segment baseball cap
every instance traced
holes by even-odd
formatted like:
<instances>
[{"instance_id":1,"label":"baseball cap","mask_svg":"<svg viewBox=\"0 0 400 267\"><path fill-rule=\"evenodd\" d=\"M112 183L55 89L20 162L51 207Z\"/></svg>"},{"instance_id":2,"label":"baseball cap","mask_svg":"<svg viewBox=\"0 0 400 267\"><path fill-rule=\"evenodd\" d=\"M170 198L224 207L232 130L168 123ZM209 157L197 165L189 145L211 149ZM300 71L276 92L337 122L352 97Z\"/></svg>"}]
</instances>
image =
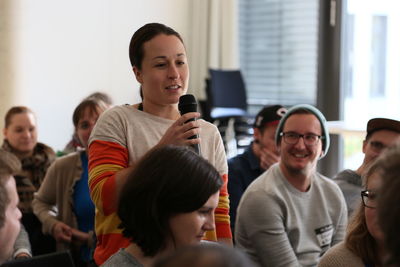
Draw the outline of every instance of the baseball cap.
<instances>
[{"instance_id":1,"label":"baseball cap","mask_svg":"<svg viewBox=\"0 0 400 267\"><path fill-rule=\"evenodd\" d=\"M384 118L374 118L370 120L369 120L367 124L367 136L371 134L376 131L381 130L388 130L400 133L400 121Z\"/></svg>"},{"instance_id":2,"label":"baseball cap","mask_svg":"<svg viewBox=\"0 0 400 267\"><path fill-rule=\"evenodd\" d=\"M287 111L288 110L281 105L270 105L272 106L267 106L262 109L256 116L253 128L260 128L267 124L275 124L277 125L282 117L284 116Z\"/></svg>"}]
</instances>

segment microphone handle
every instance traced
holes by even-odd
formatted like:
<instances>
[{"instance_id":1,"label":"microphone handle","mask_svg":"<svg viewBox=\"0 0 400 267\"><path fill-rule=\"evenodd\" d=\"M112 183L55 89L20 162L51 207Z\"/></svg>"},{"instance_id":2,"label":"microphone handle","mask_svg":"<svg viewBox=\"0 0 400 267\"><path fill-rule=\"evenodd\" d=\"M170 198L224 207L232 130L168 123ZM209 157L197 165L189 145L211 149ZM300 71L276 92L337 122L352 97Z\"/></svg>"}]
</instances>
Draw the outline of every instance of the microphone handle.
<instances>
[{"instance_id":1,"label":"microphone handle","mask_svg":"<svg viewBox=\"0 0 400 267\"><path fill-rule=\"evenodd\" d=\"M195 153L196 153L201 156L201 149L200 144L192 144L191 146ZM199 135L197 134L192 136L191 136L187 139L195 139L199 138ZM195 121L194 117L193 119L190 119L185 122L186 123L191 121Z\"/></svg>"}]
</instances>

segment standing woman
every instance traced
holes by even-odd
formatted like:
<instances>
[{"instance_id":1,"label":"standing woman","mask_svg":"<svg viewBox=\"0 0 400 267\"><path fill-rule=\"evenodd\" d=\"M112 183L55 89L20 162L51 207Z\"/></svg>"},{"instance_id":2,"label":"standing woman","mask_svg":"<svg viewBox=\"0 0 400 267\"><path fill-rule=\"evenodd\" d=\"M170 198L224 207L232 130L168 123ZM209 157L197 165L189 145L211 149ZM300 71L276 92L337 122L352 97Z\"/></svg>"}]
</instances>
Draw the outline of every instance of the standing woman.
<instances>
[{"instance_id":1,"label":"standing woman","mask_svg":"<svg viewBox=\"0 0 400 267\"><path fill-rule=\"evenodd\" d=\"M153 23L145 25L135 32L130 42L129 53L131 63L136 79L141 85L142 102L134 105L117 106L105 112L96 125L91 136L89 148L89 185L92 198L96 206L96 224L95 228L98 241L94 257L97 264L101 264L120 248L129 246L129 239L125 238L118 227L120 220L116 212L117 200L121 189L127 177L127 173L133 169L140 158L153 147L171 144L185 146L195 144L200 144L203 157L211 163L218 171L224 182L220 192L218 206L215 213L216 223L216 229L208 232L206 238L215 241L231 243L231 234L229 222L229 203L227 189L227 165L225 153L221 137L216 127L210 123L200 120L184 123L190 119L200 117L199 113L191 112L181 116L178 109L179 97L187 93L189 74L185 47L179 34L171 28L159 23ZM200 138L192 139L187 138L200 133Z\"/></svg>"},{"instance_id":2,"label":"standing woman","mask_svg":"<svg viewBox=\"0 0 400 267\"><path fill-rule=\"evenodd\" d=\"M17 189L20 201L19 206L22 213L22 223L28 233L32 248L33 255L37 255L49 253L55 250L53 238L43 235L41 229L41 223L33 213L32 206L32 202L34 194L39 188L43 180L48 168L55 158L55 153L51 148L44 144L37 142L37 134L36 119L34 114L29 108L22 106L14 106L6 113L5 120L5 127L3 131L5 137L1 148L16 155L21 162L22 168L22 172L15 174Z\"/></svg>"},{"instance_id":3,"label":"standing woman","mask_svg":"<svg viewBox=\"0 0 400 267\"><path fill-rule=\"evenodd\" d=\"M92 250L95 245L93 232L94 228L94 205L90 198L88 184L88 159L86 150L81 150L69 154L56 160L50 167L42 184L32 203L34 212L42 223L44 233L52 235L57 242L57 249L60 250L70 249L72 253L76 266L87 266L92 259ZM91 99L86 99L79 104L75 109L73 115L73 122L75 129L75 133L79 140L80 144L86 149L91 132L99 116L108 107L101 100ZM56 205L57 211L53 212Z\"/></svg>"}]
</instances>

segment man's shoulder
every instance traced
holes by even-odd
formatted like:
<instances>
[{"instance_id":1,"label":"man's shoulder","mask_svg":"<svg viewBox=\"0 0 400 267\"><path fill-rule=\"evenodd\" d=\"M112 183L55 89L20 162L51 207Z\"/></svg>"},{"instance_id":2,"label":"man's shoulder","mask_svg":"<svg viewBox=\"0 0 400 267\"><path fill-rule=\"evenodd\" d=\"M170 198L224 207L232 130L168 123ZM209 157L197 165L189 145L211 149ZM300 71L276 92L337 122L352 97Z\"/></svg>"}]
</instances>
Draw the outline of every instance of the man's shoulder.
<instances>
[{"instance_id":1,"label":"man's shoulder","mask_svg":"<svg viewBox=\"0 0 400 267\"><path fill-rule=\"evenodd\" d=\"M361 186L362 182L361 180L362 180L360 175L354 171L349 169L347 169L338 173L333 179L333 181L337 183L341 188L344 187L348 186L353 187L357 187L357 188Z\"/></svg>"},{"instance_id":2,"label":"man's shoulder","mask_svg":"<svg viewBox=\"0 0 400 267\"><path fill-rule=\"evenodd\" d=\"M275 192L280 190L281 179L278 177L280 174L278 165L273 165L275 166L272 166L266 171L259 176L251 183L246 191L249 191L249 194L260 192L267 195L273 195Z\"/></svg>"}]
</instances>

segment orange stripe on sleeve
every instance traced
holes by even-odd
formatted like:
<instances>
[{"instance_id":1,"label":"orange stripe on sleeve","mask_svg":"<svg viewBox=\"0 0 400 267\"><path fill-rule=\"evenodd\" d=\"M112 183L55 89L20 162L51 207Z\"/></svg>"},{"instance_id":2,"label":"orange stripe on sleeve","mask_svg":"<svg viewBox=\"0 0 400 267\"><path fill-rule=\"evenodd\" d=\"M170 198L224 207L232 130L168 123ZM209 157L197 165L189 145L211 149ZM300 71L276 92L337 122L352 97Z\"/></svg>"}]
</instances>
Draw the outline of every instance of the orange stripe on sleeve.
<instances>
[{"instance_id":1,"label":"orange stripe on sleeve","mask_svg":"<svg viewBox=\"0 0 400 267\"><path fill-rule=\"evenodd\" d=\"M215 212L215 216L216 234L217 238L232 238L231 227L230 229L229 208L229 197L227 188L228 176L227 174L223 174L221 177L223 181L223 184L220 190L220 194L219 199L218 206Z\"/></svg>"},{"instance_id":2,"label":"orange stripe on sleeve","mask_svg":"<svg viewBox=\"0 0 400 267\"><path fill-rule=\"evenodd\" d=\"M96 140L89 145L89 188L91 197L97 209L105 215L115 212L116 194L116 185L115 176L116 172L128 166L128 152L126 148L116 143L104 141Z\"/></svg>"}]
</instances>

